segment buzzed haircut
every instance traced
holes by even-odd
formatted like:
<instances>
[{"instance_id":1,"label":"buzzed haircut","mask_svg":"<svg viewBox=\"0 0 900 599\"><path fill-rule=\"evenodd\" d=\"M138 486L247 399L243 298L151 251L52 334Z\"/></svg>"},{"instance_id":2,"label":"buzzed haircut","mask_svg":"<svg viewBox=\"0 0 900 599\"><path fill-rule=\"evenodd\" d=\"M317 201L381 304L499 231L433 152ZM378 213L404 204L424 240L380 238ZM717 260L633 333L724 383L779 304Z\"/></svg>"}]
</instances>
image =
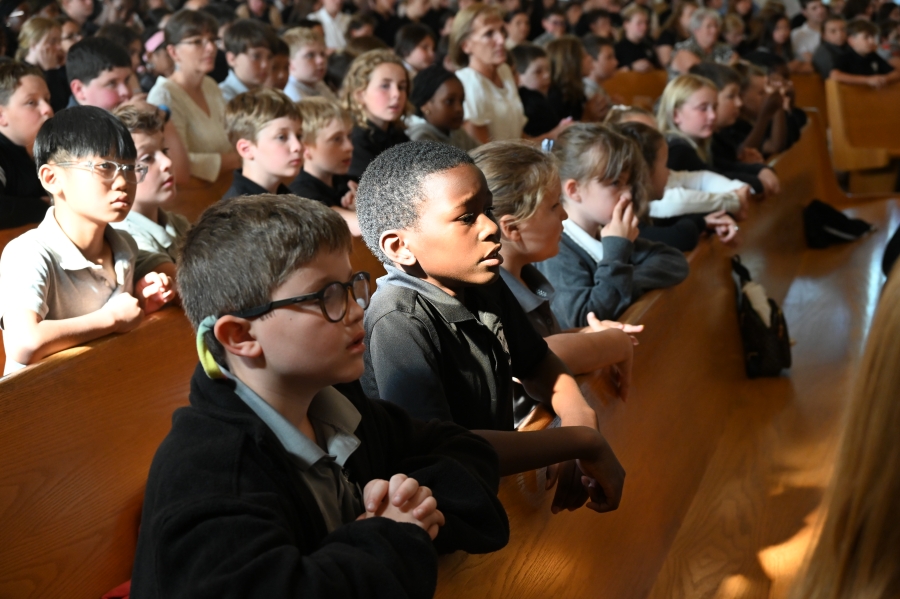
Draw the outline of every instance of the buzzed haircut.
<instances>
[{"instance_id":1,"label":"buzzed haircut","mask_svg":"<svg viewBox=\"0 0 900 599\"><path fill-rule=\"evenodd\" d=\"M132 69L132 64L127 49L120 44L110 39L101 37L88 37L72 45L67 55L65 67L68 83L77 80L86 85L106 71L122 67Z\"/></svg>"},{"instance_id":2,"label":"buzzed haircut","mask_svg":"<svg viewBox=\"0 0 900 599\"><path fill-rule=\"evenodd\" d=\"M339 120L352 126L352 115L340 106L337 102L324 97L309 97L301 100L296 104L303 124L303 144L314 145L319 132L328 126L332 121Z\"/></svg>"},{"instance_id":3,"label":"buzzed haircut","mask_svg":"<svg viewBox=\"0 0 900 599\"><path fill-rule=\"evenodd\" d=\"M473 159L462 150L450 145L431 141L414 141L397 145L383 152L371 162L361 177L356 198L358 219L364 241L375 256L385 264L393 263L380 249L380 239L382 232L390 230L413 229L418 225L420 204L428 199L424 196L423 185L427 177L464 165L474 165Z\"/></svg>"},{"instance_id":4,"label":"buzzed haircut","mask_svg":"<svg viewBox=\"0 0 900 599\"><path fill-rule=\"evenodd\" d=\"M272 51L272 39L277 36L271 26L254 19L241 19L233 23L227 30L224 36L225 50L235 55L244 54L255 48L266 48Z\"/></svg>"},{"instance_id":5,"label":"buzzed haircut","mask_svg":"<svg viewBox=\"0 0 900 599\"><path fill-rule=\"evenodd\" d=\"M598 59L603 47L608 46L615 49L615 41L610 38L597 36L592 34L587 34L582 39L582 43L586 51L594 60Z\"/></svg>"},{"instance_id":6,"label":"buzzed haircut","mask_svg":"<svg viewBox=\"0 0 900 599\"><path fill-rule=\"evenodd\" d=\"M727 85L734 84L741 88L743 81L741 75L731 67L715 63L699 63L690 68L689 72L706 78L712 81L721 92Z\"/></svg>"},{"instance_id":7,"label":"buzzed haircut","mask_svg":"<svg viewBox=\"0 0 900 599\"><path fill-rule=\"evenodd\" d=\"M509 51L514 67L519 74L524 74L532 63L539 58L548 58L545 49L535 44L528 43L524 43L516 46Z\"/></svg>"},{"instance_id":8,"label":"buzzed haircut","mask_svg":"<svg viewBox=\"0 0 900 599\"><path fill-rule=\"evenodd\" d=\"M21 80L26 76L35 76L45 80L43 72L39 67L24 62L10 61L0 63L0 105L6 106L12 96L21 84Z\"/></svg>"},{"instance_id":9,"label":"buzzed haircut","mask_svg":"<svg viewBox=\"0 0 900 599\"><path fill-rule=\"evenodd\" d=\"M848 38L862 33L874 36L878 36L879 31L877 25L867 20L859 18L855 18L848 22L847 27L847 34Z\"/></svg>"},{"instance_id":10,"label":"buzzed haircut","mask_svg":"<svg viewBox=\"0 0 900 599\"><path fill-rule=\"evenodd\" d=\"M136 158L136 149L131 135L122 122L111 113L101 108L92 106L74 106L61 111L42 125L36 137L34 147L34 160L38 168L45 164L97 156L133 162Z\"/></svg>"},{"instance_id":11,"label":"buzzed haircut","mask_svg":"<svg viewBox=\"0 0 900 599\"><path fill-rule=\"evenodd\" d=\"M224 199L207 209L187 234L181 246L176 281L184 310L195 331L202 320L209 316L219 316L248 309L271 301L272 293L300 268L323 252L349 252L351 247L350 232L341 216L321 203L291 195L262 194ZM207 347L219 364L225 364L225 352L211 331L204 336Z\"/></svg>"},{"instance_id":12,"label":"buzzed haircut","mask_svg":"<svg viewBox=\"0 0 900 599\"><path fill-rule=\"evenodd\" d=\"M242 138L256 143L259 132L269 123L276 119L286 117L302 122L299 110L294 102L281 91L269 88L262 88L239 94L227 103L225 114L226 130L230 143L234 145Z\"/></svg>"}]
</instances>

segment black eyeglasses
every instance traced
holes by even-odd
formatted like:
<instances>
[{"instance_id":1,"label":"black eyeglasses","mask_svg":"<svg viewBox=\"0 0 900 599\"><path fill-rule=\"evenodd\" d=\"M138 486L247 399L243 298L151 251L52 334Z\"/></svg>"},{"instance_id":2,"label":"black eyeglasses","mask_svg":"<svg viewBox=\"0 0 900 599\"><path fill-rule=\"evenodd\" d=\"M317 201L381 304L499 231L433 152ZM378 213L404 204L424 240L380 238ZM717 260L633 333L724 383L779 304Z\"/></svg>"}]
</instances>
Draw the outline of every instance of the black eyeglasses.
<instances>
[{"instance_id":1,"label":"black eyeglasses","mask_svg":"<svg viewBox=\"0 0 900 599\"><path fill-rule=\"evenodd\" d=\"M349 282L330 282L318 292L281 300L273 301L263 305L237 312L231 314L241 318L255 318L263 315L277 308L313 300L318 300L322 313L329 322L340 322L345 317L348 307L348 291L352 294L355 301L364 311L370 303L370 274L366 272L358 272L352 275Z\"/></svg>"}]
</instances>

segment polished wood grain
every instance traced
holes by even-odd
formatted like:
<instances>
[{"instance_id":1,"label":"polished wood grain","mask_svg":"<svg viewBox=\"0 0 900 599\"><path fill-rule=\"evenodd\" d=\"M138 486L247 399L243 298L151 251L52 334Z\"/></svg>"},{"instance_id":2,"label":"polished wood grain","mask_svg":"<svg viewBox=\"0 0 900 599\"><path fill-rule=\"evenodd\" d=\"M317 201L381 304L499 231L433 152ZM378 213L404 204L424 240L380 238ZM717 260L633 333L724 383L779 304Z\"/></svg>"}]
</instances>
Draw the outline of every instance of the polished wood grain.
<instances>
[{"instance_id":1,"label":"polished wood grain","mask_svg":"<svg viewBox=\"0 0 900 599\"><path fill-rule=\"evenodd\" d=\"M855 108L847 101L858 96L850 88L863 88L859 86L850 86L841 84L829 79L825 84L829 127L831 134L831 144L834 168L840 171L857 171L881 168L887 165L891 159L885 145L861 143L860 135L867 136L867 132L852 131L859 126L856 113L860 107ZM896 112L896 101L892 104L883 104L874 114L864 118L887 116L886 113ZM900 86L895 85L888 88L900 91ZM874 127L879 128L880 124L875 122ZM851 135L855 141L851 142Z\"/></svg>"},{"instance_id":2,"label":"polished wood grain","mask_svg":"<svg viewBox=\"0 0 900 599\"><path fill-rule=\"evenodd\" d=\"M795 73L791 75L791 79L795 92L795 106L806 109L813 108L827 120L827 107L826 103L824 83L820 75L815 73Z\"/></svg>"},{"instance_id":3,"label":"polished wood grain","mask_svg":"<svg viewBox=\"0 0 900 599\"><path fill-rule=\"evenodd\" d=\"M841 117L846 140L851 146L859 148L883 148L895 153L900 151L900 113L897 109L900 104L900 85L894 84L878 90L865 86L842 84L829 79L826 83L826 91L829 107L829 115L834 110Z\"/></svg>"},{"instance_id":4,"label":"polished wood grain","mask_svg":"<svg viewBox=\"0 0 900 599\"><path fill-rule=\"evenodd\" d=\"M668 81L668 76L666 70L655 70L647 73L640 73L632 71L617 71L613 77L603 82L602 86L615 102L627 105L637 105L647 109L652 110L654 102L662 95Z\"/></svg>"}]
</instances>

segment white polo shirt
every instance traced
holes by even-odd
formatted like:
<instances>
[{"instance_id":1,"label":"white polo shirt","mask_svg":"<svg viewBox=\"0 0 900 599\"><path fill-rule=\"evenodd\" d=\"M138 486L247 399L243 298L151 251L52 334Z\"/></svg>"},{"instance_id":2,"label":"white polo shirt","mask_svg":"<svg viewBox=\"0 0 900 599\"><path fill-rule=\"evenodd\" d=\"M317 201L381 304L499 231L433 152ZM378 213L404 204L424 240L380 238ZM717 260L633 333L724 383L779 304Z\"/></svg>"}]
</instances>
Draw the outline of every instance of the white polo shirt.
<instances>
[{"instance_id":1,"label":"white polo shirt","mask_svg":"<svg viewBox=\"0 0 900 599\"><path fill-rule=\"evenodd\" d=\"M132 210L123 222L111 224L115 229L127 232L135 241L139 250L148 252L168 255L174 261L176 257L176 242L184 237L191 225L185 217L179 214L160 210L158 223Z\"/></svg>"},{"instance_id":2,"label":"white polo shirt","mask_svg":"<svg viewBox=\"0 0 900 599\"><path fill-rule=\"evenodd\" d=\"M105 236L113 254L114 273L111 277L102 266L88 260L60 228L51 207L38 227L25 233L8 243L0 257L0 328L4 328L3 316L11 310L29 310L35 312L44 320L59 320L77 317L99 310L113 297L122 293L133 293L135 281L160 264L171 260L167 256L140 251L131 236L107 226ZM7 359L4 375L24 366Z\"/></svg>"},{"instance_id":3,"label":"white polo shirt","mask_svg":"<svg viewBox=\"0 0 900 599\"><path fill-rule=\"evenodd\" d=\"M345 34L345 30L351 18L349 14L338 12L333 18L323 6L322 8L315 12L308 15L308 19L317 21L322 24L325 37L326 46L331 49L338 51L343 50L346 45Z\"/></svg>"}]
</instances>

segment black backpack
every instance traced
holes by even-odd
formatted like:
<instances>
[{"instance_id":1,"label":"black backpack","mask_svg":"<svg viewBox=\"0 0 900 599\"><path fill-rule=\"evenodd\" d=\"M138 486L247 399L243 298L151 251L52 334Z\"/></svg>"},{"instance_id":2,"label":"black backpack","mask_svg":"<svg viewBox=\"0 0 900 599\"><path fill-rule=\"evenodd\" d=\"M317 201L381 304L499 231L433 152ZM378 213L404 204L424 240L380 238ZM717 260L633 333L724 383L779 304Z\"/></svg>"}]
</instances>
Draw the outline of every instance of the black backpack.
<instances>
[{"instance_id":1,"label":"black backpack","mask_svg":"<svg viewBox=\"0 0 900 599\"><path fill-rule=\"evenodd\" d=\"M768 297L768 303L771 310L771 319L768 327L752 305L744 292L744 286L752 281L749 271L741 262L740 256L733 256L732 261L732 269L737 289L737 310L744 354L746 374L750 378L778 376L784 368L791 368L791 344L786 321L783 313L775 301Z\"/></svg>"}]
</instances>

